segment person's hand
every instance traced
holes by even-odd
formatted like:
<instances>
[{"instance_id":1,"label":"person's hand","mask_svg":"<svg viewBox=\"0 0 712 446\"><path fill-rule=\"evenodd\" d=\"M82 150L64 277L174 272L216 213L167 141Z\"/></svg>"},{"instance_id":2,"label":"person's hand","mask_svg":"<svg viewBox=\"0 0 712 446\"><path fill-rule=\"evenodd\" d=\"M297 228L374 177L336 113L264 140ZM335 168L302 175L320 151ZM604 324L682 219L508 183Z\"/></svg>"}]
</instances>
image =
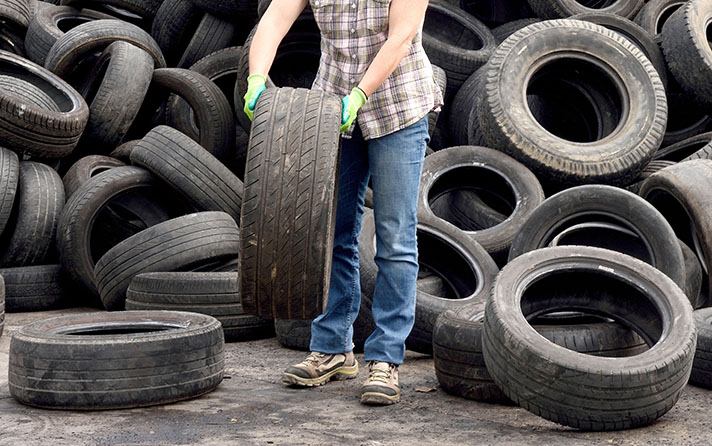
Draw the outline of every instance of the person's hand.
<instances>
[{"instance_id":1,"label":"person's hand","mask_svg":"<svg viewBox=\"0 0 712 446\"><path fill-rule=\"evenodd\" d=\"M248 84L248 88L246 93L243 98L244 100L244 106L243 111L252 122L253 118L253 113L258 99L262 92L267 88L265 86L266 78L263 74L252 74L247 77Z\"/></svg>"},{"instance_id":2,"label":"person's hand","mask_svg":"<svg viewBox=\"0 0 712 446\"><path fill-rule=\"evenodd\" d=\"M367 100L365 93L358 86L352 89L350 94L342 98L342 118L340 130L340 134L350 128L356 118L358 110L364 105Z\"/></svg>"}]
</instances>

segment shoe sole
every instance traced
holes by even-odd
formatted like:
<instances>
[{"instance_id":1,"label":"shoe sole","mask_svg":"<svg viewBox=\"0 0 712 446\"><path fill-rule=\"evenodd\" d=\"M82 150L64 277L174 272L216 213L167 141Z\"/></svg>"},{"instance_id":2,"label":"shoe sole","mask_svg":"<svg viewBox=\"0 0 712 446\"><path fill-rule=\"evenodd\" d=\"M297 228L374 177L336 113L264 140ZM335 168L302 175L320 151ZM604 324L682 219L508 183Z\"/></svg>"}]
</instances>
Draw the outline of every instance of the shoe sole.
<instances>
[{"instance_id":1,"label":"shoe sole","mask_svg":"<svg viewBox=\"0 0 712 446\"><path fill-rule=\"evenodd\" d=\"M342 367L332 371L320 377L314 378L304 378L293 374L283 373L282 378L282 383L288 385L304 387L314 387L323 385L332 380L344 380L356 378L358 371L358 365L354 363L354 366L348 367Z\"/></svg>"},{"instance_id":2,"label":"shoe sole","mask_svg":"<svg viewBox=\"0 0 712 446\"><path fill-rule=\"evenodd\" d=\"M399 394L391 396L382 393L374 392L367 392L362 394L361 399L361 403L368 405L391 405L399 402L400 398Z\"/></svg>"}]
</instances>

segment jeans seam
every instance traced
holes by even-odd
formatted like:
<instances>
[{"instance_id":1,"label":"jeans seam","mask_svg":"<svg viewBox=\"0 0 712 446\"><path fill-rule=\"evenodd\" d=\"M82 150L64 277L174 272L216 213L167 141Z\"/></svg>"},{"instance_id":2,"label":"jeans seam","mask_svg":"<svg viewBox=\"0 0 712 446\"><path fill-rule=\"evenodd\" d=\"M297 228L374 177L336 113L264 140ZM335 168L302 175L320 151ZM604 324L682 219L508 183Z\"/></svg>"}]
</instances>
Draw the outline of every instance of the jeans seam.
<instances>
[{"instance_id":1,"label":"jeans seam","mask_svg":"<svg viewBox=\"0 0 712 446\"><path fill-rule=\"evenodd\" d=\"M357 242L356 226L354 223L351 236L351 246L352 246L350 259L351 261L351 270L352 284L347 311L347 314L345 320L346 323L344 329L345 336L343 345L344 351L352 350L347 347L348 340L348 333L349 327L352 323L351 319L353 310L353 302L356 285L356 267L354 261L354 253L356 252L353 248ZM355 219L358 220L358 211Z\"/></svg>"}]
</instances>

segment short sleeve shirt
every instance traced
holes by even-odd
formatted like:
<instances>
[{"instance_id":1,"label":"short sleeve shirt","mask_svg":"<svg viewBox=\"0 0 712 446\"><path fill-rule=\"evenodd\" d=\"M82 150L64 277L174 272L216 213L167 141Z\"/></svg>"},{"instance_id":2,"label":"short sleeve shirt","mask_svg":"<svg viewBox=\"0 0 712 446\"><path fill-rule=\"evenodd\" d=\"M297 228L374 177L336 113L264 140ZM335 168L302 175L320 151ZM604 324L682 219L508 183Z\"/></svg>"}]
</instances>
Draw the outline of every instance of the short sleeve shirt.
<instances>
[{"instance_id":1,"label":"short sleeve shirt","mask_svg":"<svg viewBox=\"0 0 712 446\"><path fill-rule=\"evenodd\" d=\"M377 53L388 37L388 28L390 0L308 0L321 33L321 57L313 88L343 96L349 94L352 88L357 86ZM357 119L365 139L372 139L387 135L415 123L430 111L442 104L442 93L434 80L432 67L422 46L422 22L408 52L393 72L371 96L360 110ZM349 137L354 126L344 134Z\"/></svg>"}]
</instances>

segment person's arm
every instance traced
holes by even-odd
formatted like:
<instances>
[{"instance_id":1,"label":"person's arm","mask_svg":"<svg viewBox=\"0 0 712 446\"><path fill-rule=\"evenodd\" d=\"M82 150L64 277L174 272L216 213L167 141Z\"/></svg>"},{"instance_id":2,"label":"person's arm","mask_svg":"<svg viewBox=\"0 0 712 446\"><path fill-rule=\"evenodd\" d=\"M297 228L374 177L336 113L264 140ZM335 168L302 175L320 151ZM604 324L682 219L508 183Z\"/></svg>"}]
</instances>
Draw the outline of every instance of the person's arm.
<instances>
[{"instance_id":1,"label":"person's arm","mask_svg":"<svg viewBox=\"0 0 712 446\"><path fill-rule=\"evenodd\" d=\"M367 96L371 96L392 73L411 48L413 39L421 25L428 5L428 0L391 0L388 23L388 37L368 68L358 86Z\"/></svg>"},{"instance_id":2,"label":"person's arm","mask_svg":"<svg viewBox=\"0 0 712 446\"><path fill-rule=\"evenodd\" d=\"M308 0L273 0L261 18L251 44L249 56L249 74L260 74L266 76L275 58L278 46L295 21L308 4Z\"/></svg>"}]
</instances>

